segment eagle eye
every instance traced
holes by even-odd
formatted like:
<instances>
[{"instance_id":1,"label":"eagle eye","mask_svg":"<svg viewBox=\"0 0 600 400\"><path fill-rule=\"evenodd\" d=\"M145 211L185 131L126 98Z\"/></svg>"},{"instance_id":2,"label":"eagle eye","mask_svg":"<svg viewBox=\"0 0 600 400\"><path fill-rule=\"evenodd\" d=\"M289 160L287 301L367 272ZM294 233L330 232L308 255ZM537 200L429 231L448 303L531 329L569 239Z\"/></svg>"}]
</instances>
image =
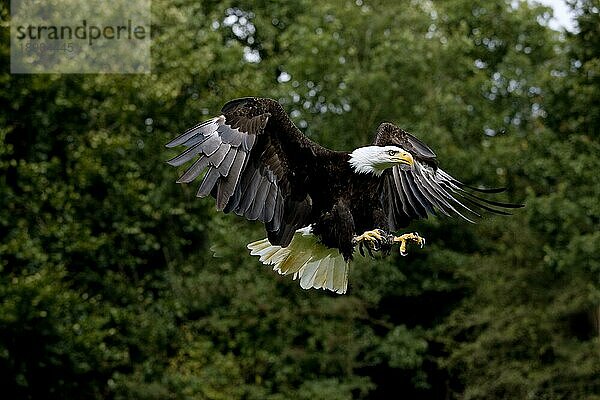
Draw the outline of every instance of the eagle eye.
<instances>
[{"instance_id":1,"label":"eagle eye","mask_svg":"<svg viewBox=\"0 0 600 400\"><path fill-rule=\"evenodd\" d=\"M394 150L389 150L388 153L390 156L393 156L397 154L399 152Z\"/></svg>"}]
</instances>

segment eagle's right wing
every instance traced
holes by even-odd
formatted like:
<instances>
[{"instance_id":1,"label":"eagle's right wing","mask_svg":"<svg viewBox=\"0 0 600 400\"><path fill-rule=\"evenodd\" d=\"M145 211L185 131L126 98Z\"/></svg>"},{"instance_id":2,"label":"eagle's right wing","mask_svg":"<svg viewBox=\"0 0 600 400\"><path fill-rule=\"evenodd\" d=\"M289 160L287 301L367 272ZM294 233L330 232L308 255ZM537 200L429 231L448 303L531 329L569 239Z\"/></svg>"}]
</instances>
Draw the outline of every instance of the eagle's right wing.
<instances>
[{"instance_id":1,"label":"eagle's right wing","mask_svg":"<svg viewBox=\"0 0 600 400\"><path fill-rule=\"evenodd\" d=\"M197 197L214 196L218 210L231 211L250 220L258 220L265 223L269 239L273 245L288 246L296 230L309 224L312 202L310 196L300 182L303 178L296 175L294 161L298 158L298 154L291 156L290 152L302 153L305 162L310 163L316 152L310 149L316 145L307 139L293 124L279 103L270 99L244 98L228 102L221 110L221 115L198 124L170 142L165 146L172 147L182 145L188 148L184 152L168 161L171 166L179 166L197 158L178 180L177 183L189 183L197 178L206 170L197 193Z\"/></svg>"}]
</instances>

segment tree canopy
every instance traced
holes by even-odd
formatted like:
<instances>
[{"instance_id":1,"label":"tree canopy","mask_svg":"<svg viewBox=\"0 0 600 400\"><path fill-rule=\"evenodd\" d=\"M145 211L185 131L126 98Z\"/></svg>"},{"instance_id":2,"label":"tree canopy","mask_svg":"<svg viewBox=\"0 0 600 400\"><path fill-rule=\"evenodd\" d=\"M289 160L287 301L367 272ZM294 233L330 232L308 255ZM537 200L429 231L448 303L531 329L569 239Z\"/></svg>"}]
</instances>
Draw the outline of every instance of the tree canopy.
<instances>
[{"instance_id":1,"label":"tree canopy","mask_svg":"<svg viewBox=\"0 0 600 400\"><path fill-rule=\"evenodd\" d=\"M25 399L385 399L393 394L411 398L460 399L600 399L600 185L598 180L600 145L600 3L596 0L570 1L578 16L576 33L554 31L546 26L551 9L524 1L404 1L360 0L241 1L153 0L152 73L141 75L10 75L9 6L2 3L0 101L0 381L3 392ZM352 266L349 293L342 296L316 290L304 291L288 279L277 276L248 255L245 243L265 237L261 225L216 212L210 199L196 200L194 187L174 184L178 174L164 162L175 154L162 146L183 130L214 115L228 99L252 95L279 99L298 126L312 139L331 148L349 150L370 143L378 123L389 120L415 134L434 149L445 170L474 185L507 186L505 199L527 205L510 217L493 217L475 225L438 217L410 226L428 239L426 248L377 260L358 258Z\"/></svg>"}]
</instances>

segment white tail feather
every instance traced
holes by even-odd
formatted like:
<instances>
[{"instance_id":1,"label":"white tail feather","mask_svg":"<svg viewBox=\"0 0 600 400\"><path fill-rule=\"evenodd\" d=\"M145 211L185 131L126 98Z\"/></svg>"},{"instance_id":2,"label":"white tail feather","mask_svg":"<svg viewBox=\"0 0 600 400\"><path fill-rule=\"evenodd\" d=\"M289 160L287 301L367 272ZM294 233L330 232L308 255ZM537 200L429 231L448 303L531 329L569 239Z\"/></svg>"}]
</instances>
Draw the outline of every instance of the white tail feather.
<instances>
[{"instance_id":1,"label":"white tail feather","mask_svg":"<svg viewBox=\"0 0 600 400\"><path fill-rule=\"evenodd\" d=\"M252 255L259 256L259 260L266 265L273 265L273 270L283 275L293 274L293 279L300 279L300 285L303 289L318 288L327 289L343 295L347 290L349 264L337 250L329 248L318 242L317 238L312 234L310 226L297 230L289 245L284 248L270 243L266 238L246 245Z\"/></svg>"}]
</instances>

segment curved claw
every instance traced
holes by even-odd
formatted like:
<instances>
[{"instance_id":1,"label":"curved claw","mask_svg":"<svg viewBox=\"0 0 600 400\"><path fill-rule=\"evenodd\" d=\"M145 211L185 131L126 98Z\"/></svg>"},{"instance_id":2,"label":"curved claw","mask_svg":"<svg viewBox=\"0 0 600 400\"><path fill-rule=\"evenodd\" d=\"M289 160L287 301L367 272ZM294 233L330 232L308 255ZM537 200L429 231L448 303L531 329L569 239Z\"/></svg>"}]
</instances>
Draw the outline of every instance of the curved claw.
<instances>
[{"instance_id":1,"label":"curved claw","mask_svg":"<svg viewBox=\"0 0 600 400\"><path fill-rule=\"evenodd\" d=\"M370 242L369 248L370 248L375 251L381 250L379 249L381 248L380 241L378 240L374 240L376 241Z\"/></svg>"},{"instance_id":2,"label":"curved claw","mask_svg":"<svg viewBox=\"0 0 600 400\"><path fill-rule=\"evenodd\" d=\"M373 255L371 247L367 247L367 251L370 257L373 258L374 258L374 255Z\"/></svg>"},{"instance_id":3,"label":"curved claw","mask_svg":"<svg viewBox=\"0 0 600 400\"><path fill-rule=\"evenodd\" d=\"M359 252L361 255L361 256L365 257L364 251L364 247L362 241L360 244L359 242L358 248Z\"/></svg>"},{"instance_id":4,"label":"curved claw","mask_svg":"<svg viewBox=\"0 0 600 400\"><path fill-rule=\"evenodd\" d=\"M358 246L359 253L364 257L365 255L365 247L368 254L373 258L373 251L379 251L383 250L385 245L388 245L390 240L387 233L380 229L374 229L376 230L367 231L360 235L353 238L351 243L355 246Z\"/></svg>"}]
</instances>

